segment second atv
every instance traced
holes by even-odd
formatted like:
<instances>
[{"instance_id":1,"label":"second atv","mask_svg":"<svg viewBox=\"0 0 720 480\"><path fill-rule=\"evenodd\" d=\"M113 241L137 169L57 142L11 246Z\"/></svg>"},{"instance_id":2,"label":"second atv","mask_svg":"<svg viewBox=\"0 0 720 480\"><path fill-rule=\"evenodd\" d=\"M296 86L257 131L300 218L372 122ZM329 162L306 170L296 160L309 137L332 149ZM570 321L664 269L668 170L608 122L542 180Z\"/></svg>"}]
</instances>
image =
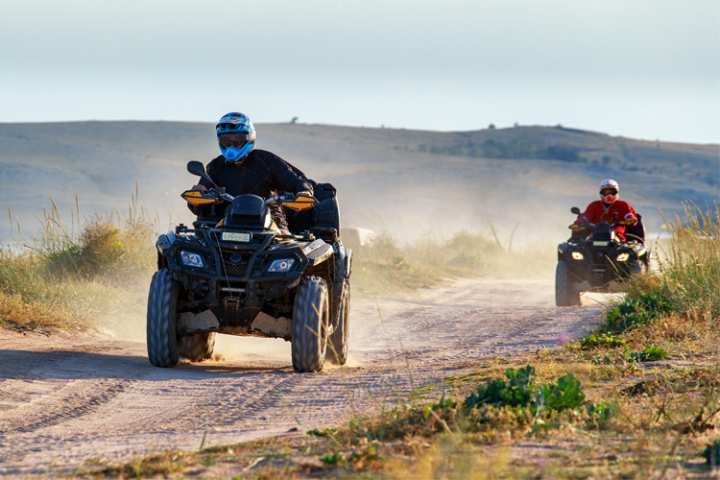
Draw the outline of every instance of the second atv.
<instances>
[{"instance_id":1,"label":"second atv","mask_svg":"<svg viewBox=\"0 0 720 480\"><path fill-rule=\"evenodd\" d=\"M149 294L147 320L147 349L150 363L159 367L173 367L182 357L195 361L211 358L215 333L282 338L291 342L292 364L297 372L321 371L326 358L340 365L346 363L348 352L348 323L352 253L339 239L339 211L334 189L328 184L318 184L315 198L284 194L265 199L255 195L231 196L211 181L201 162L188 162L188 171L201 177L213 187L206 192L188 190L181 195L191 205L218 205L224 207L224 215L220 221L197 220L192 229L180 224L174 231L160 236L157 242L158 270L153 277ZM277 203L287 210L295 224L307 228L296 234L281 233L272 220L268 207Z\"/></svg>"},{"instance_id":2,"label":"second atv","mask_svg":"<svg viewBox=\"0 0 720 480\"><path fill-rule=\"evenodd\" d=\"M557 306L571 306L580 305L580 295L582 291L596 291L607 292L613 281L625 279L648 268L650 254L645 245L645 236L642 217L638 214L638 223L632 227L628 227L625 234L628 240L624 242L620 240L611 225L606 223L586 224L579 229L574 229L571 238L558 246L558 261L556 269L555 296ZM580 208L574 207L570 210L573 214L580 215Z\"/></svg>"}]
</instances>

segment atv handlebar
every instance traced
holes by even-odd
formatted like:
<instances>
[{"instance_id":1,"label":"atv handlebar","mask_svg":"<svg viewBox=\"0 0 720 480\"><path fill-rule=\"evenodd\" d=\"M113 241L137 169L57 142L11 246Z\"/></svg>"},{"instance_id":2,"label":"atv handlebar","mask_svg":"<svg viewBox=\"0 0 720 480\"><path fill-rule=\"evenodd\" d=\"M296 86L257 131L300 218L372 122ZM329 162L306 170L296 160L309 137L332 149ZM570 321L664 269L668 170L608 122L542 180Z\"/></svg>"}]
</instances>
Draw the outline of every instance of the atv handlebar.
<instances>
[{"instance_id":1,"label":"atv handlebar","mask_svg":"<svg viewBox=\"0 0 720 480\"><path fill-rule=\"evenodd\" d=\"M187 164L187 171L192 174L200 177L208 183L211 187L197 196L198 190L192 197L216 202L221 201L231 203L235 198L235 196L228 194L223 187L218 186L206 172L203 164L198 161L189 161ZM270 205L280 203L289 208L298 211L313 207L317 202L316 197L292 193L284 193L273 195L265 199L265 205ZM185 195L193 191L187 191L182 195L187 201L189 197Z\"/></svg>"},{"instance_id":2,"label":"atv handlebar","mask_svg":"<svg viewBox=\"0 0 720 480\"><path fill-rule=\"evenodd\" d=\"M303 210L307 208L311 208L318 202L315 197L302 194L288 193L283 193L269 196L264 201L267 206L279 203L292 209L297 210ZM183 193L183 197L188 201L187 193L194 193L193 198L198 198L211 201L211 203L218 202L224 202L231 203L236 197L226 192L224 187L212 187L204 191L194 190L196 191L187 191Z\"/></svg>"}]
</instances>

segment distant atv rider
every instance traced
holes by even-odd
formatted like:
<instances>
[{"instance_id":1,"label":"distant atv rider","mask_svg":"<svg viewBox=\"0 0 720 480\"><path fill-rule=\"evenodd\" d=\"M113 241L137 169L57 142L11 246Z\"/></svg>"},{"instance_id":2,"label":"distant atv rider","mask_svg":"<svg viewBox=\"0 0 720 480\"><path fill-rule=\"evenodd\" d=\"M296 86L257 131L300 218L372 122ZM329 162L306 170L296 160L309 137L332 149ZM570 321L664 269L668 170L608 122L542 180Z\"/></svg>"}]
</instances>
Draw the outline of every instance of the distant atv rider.
<instances>
[{"instance_id":1,"label":"distant atv rider","mask_svg":"<svg viewBox=\"0 0 720 480\"><path fill-rule=\"evenodd\" d=\"M211 179L220 187L225 187L226 192L234 196L242 194L253 194L266 198L278 193L288 192L308 196L313 196L313 186L301 171L270 151L254 149L256 134L254 126L247 115L237 112L231 112L222 116L215 127L221 154L208 163L206 170ZM288 233L287 221L281 207L277 205L271 205L271 214L278 228L284 233ZM222 212L214 211L214 207L189 207L200 218L216 219L222 217ZM202 179L193 189L204 190L212 186Z\"/></svg>"},{"instance_id":2,"label":"distant atv rider","mask_svg":"<svg viewBox=\"0 0 720 480\"><path fill-rule=\"evenodd\" d=\"M581 232L585 229L585 225L589 223L595 224L604 222L610 224L620 240L624 242L627 241L625 235L627 227L635 226L638 222L638 216L633 208L628 202L619 199L620 186L616 180L610 179L606 179L601 182L600 189L600 195L601 199L591 202L571 227L574 232Z\"/></svg>"}]
</instances>

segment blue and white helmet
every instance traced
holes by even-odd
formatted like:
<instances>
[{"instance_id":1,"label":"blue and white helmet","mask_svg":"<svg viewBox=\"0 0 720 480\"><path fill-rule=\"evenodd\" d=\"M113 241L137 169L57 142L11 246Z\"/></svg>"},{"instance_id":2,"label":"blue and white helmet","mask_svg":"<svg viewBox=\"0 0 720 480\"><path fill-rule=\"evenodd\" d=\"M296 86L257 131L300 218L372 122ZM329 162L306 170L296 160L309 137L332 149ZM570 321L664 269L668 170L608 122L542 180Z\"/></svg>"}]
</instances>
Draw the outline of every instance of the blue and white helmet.
<instances>
[{"instance_id":1,"label":"blue and white helmet","mask_svg":"<svg viewBox=\"0 0 720 480\"><path fill-rule=\"evenodd\" d=\"M241 161L251 152L254 147L256 136L255 129L249 117L243 113L237 112L230 112L221 117L216 126L216 132L218 139L218 143L222 154L227 162L237 162Z\"/></svg>"}]
</instances>

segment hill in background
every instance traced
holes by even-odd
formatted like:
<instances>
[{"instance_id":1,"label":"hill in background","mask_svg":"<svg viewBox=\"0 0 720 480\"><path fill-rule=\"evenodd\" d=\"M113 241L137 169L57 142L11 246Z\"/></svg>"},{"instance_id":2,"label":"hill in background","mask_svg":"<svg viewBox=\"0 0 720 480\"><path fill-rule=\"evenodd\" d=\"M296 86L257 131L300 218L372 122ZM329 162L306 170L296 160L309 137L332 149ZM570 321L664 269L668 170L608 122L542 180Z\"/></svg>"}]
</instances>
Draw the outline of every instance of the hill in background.
<instances>
[{"instance_id":1,"label":"hill in background","mask_svg":"<svg viewBox=\"0 0 720 480\"><path fill-rule=\"evenodd\" d=\"M624 195L644 213L651 229L657 229L664 215L672 215L687 201L704 206L720 202L720 159L718 146L645 141L562 127L523 126L463 132L444 132L299 124L259 124L257 147L273 150L316 180L333 182L339 190L345 223L390 232L403 239L427 235L443 237L463 228L482 230L494 225L506 236L517 227L517 237L531 241L553 234L553 241L564 235L570 220L569 207L596 199L598 182L606 176L620 180ZM126 207L137 184L144 207L158 215L163 225L191 220L178 194L196 180L184 170L188 159L208 160L218 154L212 124L176 122L90 122L35 124L0 124L0 202L21 220L25 234L36 232L39 223L34 220L52 197L63 212L71 212L77 194L83 215ZM0 231L3 241L11 236L10 222L3 222Z\"/></svg>"}]
</instances>

